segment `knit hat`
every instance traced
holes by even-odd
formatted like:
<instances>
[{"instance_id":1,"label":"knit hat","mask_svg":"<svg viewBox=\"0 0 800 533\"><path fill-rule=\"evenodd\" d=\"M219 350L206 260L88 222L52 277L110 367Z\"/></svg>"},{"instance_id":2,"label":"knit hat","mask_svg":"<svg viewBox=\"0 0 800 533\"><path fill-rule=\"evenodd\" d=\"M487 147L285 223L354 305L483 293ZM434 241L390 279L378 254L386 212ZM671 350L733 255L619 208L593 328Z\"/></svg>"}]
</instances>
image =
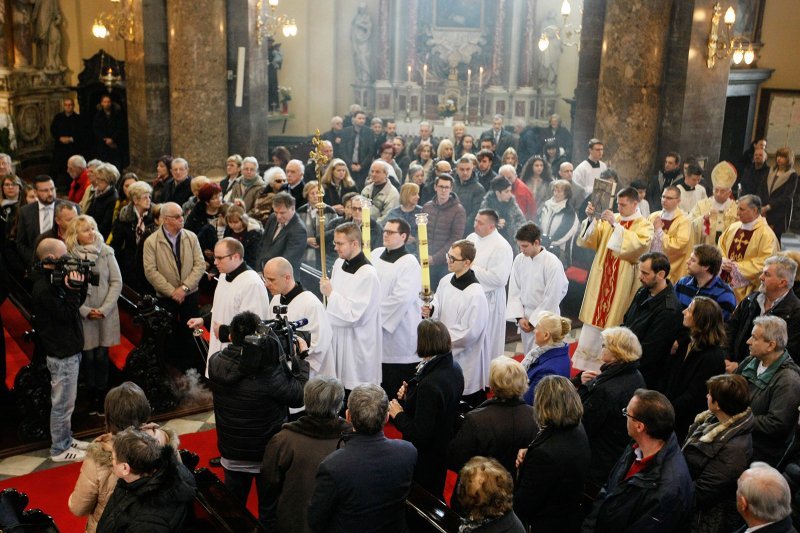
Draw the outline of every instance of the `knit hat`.
<instances>
[{"instance_id":1,"label":"knit hat","mask_svg":"<svg viewBox=\"0 0 800 533\"><path fill-rule=\"evenodd\" d=\"M715 166L711 174L712 183L715 188L720 188L731 189L735 183L737 178L737 172L734 166L730 163L726 161L722 161Z\"/></svg>"},{"instance_id":2,"label":"knit hat","mask_svg":"<svg viewBox=\"0 0 800 533\"><path fill-rule=\"evenodd\" d=\"M218 184L214 183L208 183L201 188L198 194L198 197L200 201L207 203L217 194L221 192L221 188Z\"/></svg>"}]
</instances>

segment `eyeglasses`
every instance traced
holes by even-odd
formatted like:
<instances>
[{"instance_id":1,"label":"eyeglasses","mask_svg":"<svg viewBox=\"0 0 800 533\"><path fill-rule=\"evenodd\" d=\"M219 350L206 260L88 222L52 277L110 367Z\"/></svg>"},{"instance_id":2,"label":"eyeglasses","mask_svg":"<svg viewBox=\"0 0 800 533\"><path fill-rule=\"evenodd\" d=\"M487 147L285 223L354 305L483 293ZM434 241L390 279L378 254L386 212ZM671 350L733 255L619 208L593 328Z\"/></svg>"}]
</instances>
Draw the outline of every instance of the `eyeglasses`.
<instances>
[{"instance_id":1,"label":"eyeglasses","mask_svg":"<svg viewBox=\"0 0 800 533\"><path fill-rule=\"evenodd\" d=\"M452 189L452 186L447 185L449 186L436 185L435 187L438 189L443 190L448 190Z\"/></svg>"},{"instance_id":2,"label":"eyeglasses","mask_svg":"<svg viewBox=\"0 0 800 533\"><path fill-rule=\"evenodd\" d=\"M231 253L224 256L214 256L214 259L218 261L221 261L235 254Z\"/></svg>"},{"instance_id":3,"label":"eyeglasses","mask_svg":"<svg viewBox=\"0 0 800 533\"><path fill-rule=\"evenodd\" d=\"M277 179L273 181L275 182L273 183L285 183L286 181L287 180Z\"/></svg>"},{"instance_id":4,"label":"eyeglasses","mask_svg":"<svg viewBox=\"0 0 800 533\"><path fill-rule=\"evenodd\" d=\"M383 232L383 234L398 234L402 232L392 230L384 229Z\"/></svg>"},{"instance_id":5,"label":"eyeglasses","mask_svg":"<svg viewBox=\"0 0 800 533\"><path fill-rule=\"evenodd\" d=\"M622 408L621 412L622 416L631 418L632 419L637 421L641 421L639 419L632 415L633 414L628 413L627 408Z\"/></svg>"},{"instance_id":6,"label":"eyeglasses","mask_svg":"<svg viewBox=\"0 0 800 533\"><path fill-rule=\"evenodd\" d=\"M446 253L446 260L449 262L460 262L465 260L466 259L456 258L454 257L448 253L447 255Z\"/></svg>"},{"instance_id":7,"label":"eyeglasses","mask_svg":"<svg viewBox=\"0 0 800 533\"><path fill-rule=\"evenodd\" d=\"M165 218L182 219L184 218L183 214L180 214L176 215L164 215Z\"/></svg>"},{"instance_id":8,"label":"eyeglasses","mask_svg":"<svg viewBox=\"0 0 800 533\"><path fill-rule=\"evenodd\" d=\"M664 195L662 195L661 198L663 200L678 200L681 198L677 197L672 197Z\"/></svg>"}]
</instances>

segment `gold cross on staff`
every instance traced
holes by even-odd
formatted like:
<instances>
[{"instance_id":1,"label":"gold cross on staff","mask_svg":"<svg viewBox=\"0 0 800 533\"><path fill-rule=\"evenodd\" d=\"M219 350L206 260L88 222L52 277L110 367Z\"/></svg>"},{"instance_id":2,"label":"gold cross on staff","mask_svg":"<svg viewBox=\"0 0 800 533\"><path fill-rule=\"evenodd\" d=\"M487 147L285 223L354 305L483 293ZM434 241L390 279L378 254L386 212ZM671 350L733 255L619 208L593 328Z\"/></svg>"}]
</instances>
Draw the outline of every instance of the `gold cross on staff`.
<instances>
[{"instance_id":1,"label":"gold cross on staff","mask_svg":"<svg viewBox=\"0 0 800 533\"><path fill-rule=\"evenodd\" d=\"M322 170L328 162L328 157L322 153L320 148L323 141L320 138L320 130L316 129L312 142L315 147L309 154L310 158L315 161L315 169L318 181L321 186Z\"/></svg>"}]
</instances>

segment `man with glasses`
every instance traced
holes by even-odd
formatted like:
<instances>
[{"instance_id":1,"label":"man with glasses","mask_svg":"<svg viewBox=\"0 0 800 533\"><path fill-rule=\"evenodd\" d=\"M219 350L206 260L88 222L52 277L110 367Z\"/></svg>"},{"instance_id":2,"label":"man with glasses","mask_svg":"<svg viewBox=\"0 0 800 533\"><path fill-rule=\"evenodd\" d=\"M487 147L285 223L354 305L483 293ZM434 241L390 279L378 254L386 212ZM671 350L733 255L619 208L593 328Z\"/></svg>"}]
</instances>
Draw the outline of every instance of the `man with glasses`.
<instances>
[{"instance_id":1,"label":"man with glasses","mask_svg":"<svg viewBox=\"0 0 800 533\"><path fill-rule=\"evenodd\" d=\"M17 225L16 245L18 252L28 267L33 261L33 256L36 242L40 235L52 229L55 225L56 207L65 201L56 199L56 192L55 185L50 176L44 175L34 177L34 185L37 201L21 208L19 212L19 219Z\"/></svg>"},{"instance_id":2,"label":"man with glasses","mask_svg":"<svg viewBox=\"0 0 800 533\"><path fill-rule=\"evenodd\" d=\"M475 244L465 239L454 242L446 254L447 266L450 273L440 280L431 306L422 306L422 318L431 317L441 321L447 328L451 337L453 359L461 366L464 376L464 390L462 399L470 405L476 407L486 400L486 388L489 382L489 368L491 359L487 338L487 327L489 323L489 305L484 291L471 267L476 255Z\"/></svg>"},{"instance_id":3,"label":"man with glasses","mask_svg":"<svg viewBox=\"0 0 800 533\"><path fill-rule=\"evenodd\" d=\"M432 285L436 285L447 272L446 254L451 244L462 238L466 224L466 211L453 191L454 183L453 177L445 173L436 178L435 185L435 197L423 205L423 212L428 214L428 228L431 281Z\"/></svg>"},{"instance_id":4,"label":"man with glasses","mask_svg":"<svg viewBox=\"0 0 800 533\"><path fill-rule=\"evenodd\" d=\"M383 342L382 365L383 382L382 386L390 398L394 398L404 381L409 381L414 375L419 358L416 354L417 344L417 327L420 321L421 267L417 258L406 250L406 242L411 233L409 224L401 218L390 218L386 223L383 230L383 247L378 247L373 251L372 260L380 281L382 298L380 304Z\"/></svg>"},{"instance_id":5,"label":"man with glasses","mask_svg":"<svg viewBox=\"0 0 800 533\"><path fill-rule=\"evenodd\" d=\"M621 416L626 417L627 431L633 442L629 444L611 472L608 480L596 499L591 513L583 525L583 531L609 532L616 531L644 531L663 532L682 531L687 528L693 501L693 482L673 430L675 416L673 407L665 396L659 392L645 389L636 389L626 408L622 409Z\"/></svg>"},{"instance_id":6,"label":"man with glasses","mask_svg":"<svg viewBox=\"0 0 800 533\"><path fill-rule=\"evenodd\" d=\"M181 207L177 203L167 202L162 206L160 216L162 224L160 230L153 233L145 241L143 251L143 265L146 279L156 291L159 304L172 314L175 321L174 330L177 334L169 337L168 342L169 353L177 357L175 362L182 371L193 367L204 373L206 367L196 358L189 360L186 345L191 343L188 330L185 325L189 319L198 316L198 285L205 271L205 262L200 244L196 235L192 232L183 228L184 221Z\"/></svg>"},{"instance_id":7,"label":"man with glasses","mask_svg":"<svg viewBox=\"0 0 800 533\"><path fill-rule=\"evenodd\" d=\"M669 278L674 284L687 273L687 262L691 252L691 224L686 214L679 206L681 197L679 188L672 186L667 186L663 191L661 195L662 210L653 212L649 218L654 228L654 236L651 246L651 252L661 252L667 256L671 265Z\"/></svg>"},{"instance_id":8,"label":"man with glasses","mask_svg":"<svg viewBox=\"0 0 800 533\"><path fill-rule=\"evenodd\" d=\"M269 297L260 276L244 262L244 248L240 241L231 237L227 237L217 242L214 248L214 264L220 273L210 312L201 317L190 318L186 325L193 330L205 327L210 333L208 352L209 357L223 349L229 342L227 326L236 314L247 311L253 312L260 317L267 317Z\"/></svg>"},{"instance_id":9,"label":"man with glasses","mask_svg":"<svg viewBox=\"0 0 800 533\"><path fill-rule=\"evenodd\" d=\"M324 278L320 280L320 292L328 299L327 312L333 331L333 347L336 375L343 383L347 394L360 384L381 383L382 332L380 307L381 301L381 286L376 270L366 258L361 248L361 229L354 223L344 223L337 227L334 234L334 246L339 258L335 261L330 279Z\"/></svg>"}]
</instances>

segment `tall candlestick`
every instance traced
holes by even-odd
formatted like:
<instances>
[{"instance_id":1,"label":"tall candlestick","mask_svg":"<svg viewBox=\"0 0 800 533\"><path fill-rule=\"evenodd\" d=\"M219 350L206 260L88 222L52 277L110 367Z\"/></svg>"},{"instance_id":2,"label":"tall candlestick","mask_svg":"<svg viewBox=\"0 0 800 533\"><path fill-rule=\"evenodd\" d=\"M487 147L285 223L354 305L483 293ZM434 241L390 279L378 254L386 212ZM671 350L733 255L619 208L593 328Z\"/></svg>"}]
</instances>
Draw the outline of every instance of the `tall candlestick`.
<instances>
[{"instance_id":1,"label":"tall candlestick","mask_svg":"<svg viewBox=\"0 0 800 533\"><path fill-rule=\"evenodd\" d=\"M371 208L372 202L368 199L363 197L361 198L362 216L362 250L367 259L371 259Z\"/></svg>"},{"instance_id":2,"label":"tall candlestick","mask_svg":"<svg viewBox=\"0 0 800 533\"><path fill-rule=\"evenodd\" d=\"M471 82L471 69L468 68L467 75L467 85L469 88L469 86Z\"/></svg>"},{"instance_id":3,"label":"tall candlestick","mask_svg":"<svg viewBox=\"0 0 800 533\"><path fill-rule=\"evenodd\" d=\"M428 242L427 229L428 215L424 213L415 214L415 219L417 224L418 238L418 246L421 266L422 288L421 298L426 305L429 305L433 298L433 294L431 290L429 257L428 250Z\"/></svg>"},{"instance_id":4,"label":"tall candlestick","mask_svg":"<svg viewBox=\"0 0 800 533\"><path fill-rule=\"evenodd\" d=\"M408 73L408 82L411 83L412 79L412 68L411 64L409 64L407 69Z\"/></svg>"},{"instance_id":5,"label":"tall candlestick","mask_svg":"<svg viewBox=\"0 0 800 533\"><path fill-rule=\"evenodd\" d=\"M471 69L468 69L467 76L466 98L465 113L465 124L469 126L470 104L470 100L471 78Z\"/></svg>"},{"instance_id":6,"label":"tall candlestick","mask_svg":"<svg viewBox=\"0 0 800 533\"><path fill-rule=\"evenodd\" d=\"M479 71L479 90L482 85L484 69L483 66L480 66Z\"/></svg>"},{"instance_id":7,"label":"tall candlestick","mask_svg":"<svg viewBox=\"0 0 800 533\"><path fill-rule=\"evenodd\" d=\"M423 69L423 87L425 87L427 79L427 76L428 68L427 64L424 64Z\"/></svg>"},{"instance_id":8,"label":"tall candlestick","mask_svg":"<svg viewBox=\"0 0 800 533\"><path fill-rule=\"evenodd\" d=\"M328 157L322 153L321 148L320 132L318 128L312 141L316 148L310 152L310 158L314 160L318 187L317 193L318 203L314 206L317 210L317 214L319 230L320 260L322 275L322 279L327 279L326 263L325 228L325 209L326 205L323 200L324 194L322 187L322 181L323 169L328 163Z\"/></svg>"}]
</instances>

